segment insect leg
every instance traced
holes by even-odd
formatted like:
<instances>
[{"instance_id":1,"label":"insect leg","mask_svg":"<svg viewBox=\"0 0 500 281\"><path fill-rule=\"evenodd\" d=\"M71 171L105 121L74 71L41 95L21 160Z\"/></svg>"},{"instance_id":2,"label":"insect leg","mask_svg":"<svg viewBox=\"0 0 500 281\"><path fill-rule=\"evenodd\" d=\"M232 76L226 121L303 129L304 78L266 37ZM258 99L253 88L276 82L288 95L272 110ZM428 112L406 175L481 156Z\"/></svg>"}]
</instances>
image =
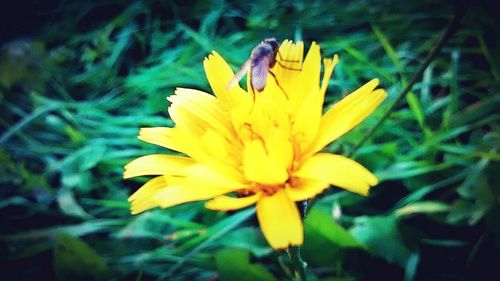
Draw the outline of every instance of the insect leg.
<instances>
[{"instance_id":1,"label":"insect leg","mask_svg":"<svg viewBox=\"0 0 500 281\"><path fill-rule=\"evenodd\" d=\"M297 63L301 61L299 60L286 60L284 59L278 49L277 53L279 57L280 62L281 61L288 62L297 62Z\"/></svg>"},{"instance_id":2,"label":"insect leg","mask_svg":"<svg viewBox=\"0 0 500 281\"><path fill-rule=\"evenodd\" d=\"M283 62L293 62L298 63L301 61L299 60L284 60L280 53L278 49L277 53L279 57L279 60L276 60L276 64L277 63L283 68L289 70L296 71L300 71L302 70L302 66L301 65L299 69L292 68L284 65Z\"/></svg>"},{"instance_id":3,"label":"insect leg","mask_svg":"<svg viewBox=\"0 0 500 281\"><path fill-rule=\"evenodd\" d=\"M283 65L280 61L276 60L276 63L281 67L288 70L295 71L302 71L302 67L301 67L297 69L298 68L293 68Z\"/></svg>"},{"instance_id":4,"label":"insect leg","mask_svg":"<svg viewBox=\"0 0 500 281\"><path fill-rule=\"evenodd\" d=\"M280 84L278 80L273 72L269 71L269 75L270 73L271 75L274 79L277 85L281 90L284 94L287 100L289 100L289 96L288 95L284 90Z\"/></svg>"},{"instance_id":5,"label":"insect leg","mask_svg":"<svg viewBox=\"0 0 500 281\"><path fill-rule=\"evenodd\" d=\"M252 79L251 75L250 74L248 80L249 78L248 85L250 86L252 98L253 98L253 102L252 107L254 106L256 98L256 91L253 86L252 83L251 79Z\"/></svg>"}]
</instances>

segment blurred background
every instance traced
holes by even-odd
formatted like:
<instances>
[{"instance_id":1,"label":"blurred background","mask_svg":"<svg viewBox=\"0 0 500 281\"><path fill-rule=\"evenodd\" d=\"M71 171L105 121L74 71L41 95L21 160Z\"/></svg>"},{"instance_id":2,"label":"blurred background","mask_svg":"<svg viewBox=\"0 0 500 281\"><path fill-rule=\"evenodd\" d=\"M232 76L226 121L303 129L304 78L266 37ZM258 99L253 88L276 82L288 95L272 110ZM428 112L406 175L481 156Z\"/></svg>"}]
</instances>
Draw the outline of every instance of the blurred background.
<instances>
[{"instance_id":1,"label":"blurred background","mask_svg":"<svg viewBox=\"0 0 500 281\"><path fill-rule=\"evenodd\" d=\"M338 53L341 59L330 82L325 108L376 76L390 96L369 119L326 149L332 152L352 156L377 174L381 182L367 198L332 188L311 209L305 221L305 242L302 251L310 280L334 281L379 280L498 280L500 253L500 210L499 153L500 25L495 1L480 1L469 6L458 28L413 87L374 134L357 151L353 148L383 116L424 60L458 10L459 1L367 1L115 1L18 1L2 8L0 30L0 256L1 280L291 280L287 254L271 250L262 236L251 209L230 213L205 210L201 201L163 210L157 209L135 216L130 215L127 199L146 179L122 180L123 165L137 157L153 153L169 153L161 148L136 140L139 127L173 126L166 110L169 104L166 99L177 86L210 91L201 62L212 50L216 50L236 69L247 59L252 48L265 38L304 40L307 48L313 40L321 44L323 57Z\"/></svg>"}]
</instances>

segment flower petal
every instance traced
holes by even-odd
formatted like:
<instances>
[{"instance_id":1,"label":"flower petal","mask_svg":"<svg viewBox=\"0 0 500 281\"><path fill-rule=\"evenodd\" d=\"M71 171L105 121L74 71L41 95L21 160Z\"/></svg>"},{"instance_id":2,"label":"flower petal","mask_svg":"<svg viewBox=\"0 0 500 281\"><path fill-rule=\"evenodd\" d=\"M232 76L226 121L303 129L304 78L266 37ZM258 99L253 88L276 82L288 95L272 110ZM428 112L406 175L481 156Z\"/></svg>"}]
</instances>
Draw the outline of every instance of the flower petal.
<instances>
[{"instance_id":1,"label":"flower petal","mask_svg":"<svg viewBox=\"0 0 500 281\"><path fill-rule=\"evenodd\" d=\"M175 137L175 128L165 127L153 127L149 128L140 128L138 139L142 140L142 141L157 145L173 150L177 151L182 152L182 150L177 139Z\"/></svg>"},{"instance_id":2,"label":"flower petal","mask_svg":"<svg viewBox=\"0 0 500 281\"><path fill-rule=\"evenodd\" d=\"M321 61L320 46L316 42L312 42L303 64L302 69L303 81L304 89L306 90L303 94L303 98L307 97L307 90L314 89L319 89L320 81Z\"/></svg>"},{"instance_id":3,"label":"flower petal","mask_svg":"<svg viewBox=\"0 0 500 281\"><path fill-rule=\"evenodd\" d=\"M285 167L284 167L277 161L269 156L261 140L257 139L246 142L243 153L243 167L245 176L248 180L264 184L268 184L271 185L284 183L288 177L288 173Z\"/></svg>"},{"instance_id":4,"label":"flower petal","mask_svg":"<svg viewBox=\"0 0 500 281\"><path fill-rule=\"evenodd\" d=\"M204 135L199 139L198 146L203 148L204 153L208 155L211 162L229 164L227 165L238 166L241 162L241 153L238 146L236 142L232 142L222 136L215 131L211 129L207 129Z\"/></svg>"},{"instance_id":5,"label":"flower petal","mask_svg":"<svg viewBox=\"0 0 500 281\"><path fill-rule=\"evenodd\" d=\"M233 77L234 73L231 68L221 56L217 52L213 51L204 61L204 66L208 81L214 93L221 102L230 108L243 104L251 104L252 100L249 94L238 85L236 85L228 89L229 83Z\"/></svg>"},{"instance_id":6,"label":"flower petal","mask_svg":"<svg viewBox=\"0 0 500 281\"><path fill-rule=\"evenodd\" d=\"M183 175L185 174L184 170L195 162L190 158L182 156L172 155L154 154L141 157L134 160L125 166L124 178L128 178L147 175Z\"/></svg>"},{"instance_id":7,"label":"flower petal","mask_svg":"<svg viewBox=\"0 0 500 281\"><path fill-rule=\"evenodd\" d=\"M322 82L321 87L321 96L325 97L324 96L329 83L329 81L333 72L334 68L337 64L339 59L337 54L335 54L333 58L334 59L325 59L323 60L324 64L324 70Z\"/></svg>"},{"instance_id":8,"label":"flower petal","mask_svg":"<svg viewBox=\"0 0 500 281\"><path fill-rule=\"evenodd\" d=\"M233 189L217 188L208 188L203 186L197 185L195 186L182 184L169 187L157 193L154 198L158 203L161 208L166 208L174 206L185 203L209 199L234 191Z\"/></svg>"},{"instance_id":9,"label":"flower petal","mask_svg":"<svg viewBox=\"0 0 500 281\"><path fill-rule=\"evenodd\" d=\"M159 202L160 207L165 208L188 202L210 199L227 193L242 189L247 187L243 180L237 172L228 167L221 166L219 167L214 167L201 164L195 164L186 169L187 176L180 181L175 185L163 190L155 195L156 200Z\"/></svg>"},{"instance_id":10,"label":"flower petal","mask_svg":"<svg viewBox=\"0 0 500 281\"><path fill-rule=\"evenodd\" d=\"M292 164L293 158L293 143L289 139L285 131L280 129L276 128L273 134L269 135L266 140L266 149L267 147L269 157L275 161L285 172L289 169Z\"/></svg>"},{"instance_id":11,"label":"flower petal","mask_svg":"<svg viewBox=\"0 0 500 281\"><path fill-rule=\"evenodd\" d=\"M324 59L324 71L321 89L318 89L318 85L310 85L305 91L309 90L306 96L302 98L294 111L292 125L293 123L293 130L292 134L299 145L301 152L307 149L318 133L320 126L322 117L324 98L329 79L338 60L338 56L336 54L333 59ZM319 70L320 53L319 55L319 46L314 44L309 52L308 57L309 64L312 69L315 65ZM308 76L314 77L315 82L319 84L319 74L313 71L309 71ZM309 67L304 67L304 71L308 71ZM310 55L312 50L314 55Z\"/></svg>"},{"instance_id":12,"label":"flower petal","mask_svg":"<svg viewBox=\"0 0 500 281\"><path fill-rule=\"evenodd\" d=\"M229 139L212 128L206 128L205 131L198 136L194 136L190 134L190 130L183 127L176 127L172 128L166 127L157 127L155 128L141 128L138 138L146 142L162 146L185 154L193 158L196 162L207 163L222 162L231 165L235 165L241 162L239 147L233 142L231 142L234 138Z\"/></svg>"},{"instance_id":13,"label":"flower petal","mask_svg":"<svg viewBox=\"0 0 500 281\"><path fill-rule=\"evenodd\" d=\"M287 247L290 245L301 245L303 242L303 228L299 212L294 202L289 199L284 189L279 189L276 193L271 196L262 196L257 202L257 215L263 234L271 246L276 249L282 249Z\"/></svg>"},{"instance_id":14,"label":"flower petal","mask_svg":"<svg viewBox=\"0 0 500 281\"><path fill-rule=\"evenodd\" d=\"M290 98L291 99L300 94L298 87L302 81L300 78L303 58L304 46L302 41L295 43L289 40L285 40L280 46L280 48L276 58L277 62L273 68L272 71L283 89Z\"/></svg>"},{"instance_id":15,"label":"flower petal","mask_svg":"<svg viewBox=\"0 0 500 281\"><path fill-rule=\"evenodd\" d=\"M167 127L145 128L141 129L138 138L146 142L159 145L169 149L177 151L186 154L197 162L209 163L214 161L213 160L210 154L211 151L206 149L202 141L206 132L197 132L197 136L192 135L194 127L187 127L181 126L172 128Z\"/></svg>"},{"instance_id":16,"label":"flower petal","mask_svg":"<svg viewBox=\"0 0 500 281\"><path fill-rule=\"evenodd\" d=\"M169 96L167 99L172 103L169 109L170 116L177 126L190 127L199 128L200 134L203 134L205 128L212 128L223 135L229 138L234 138L234 132L229 117L230 112L228 108L212 95L204 92L192 89L177 88L174 95Z\"/></svg>"},{"instance_id":17,"label":"flower petal","mask_svg":"<svg viewBox=\"0 0 500 281\"><path fill-rule=\"evenodd\" d=\"M234 210L244 208L253 204L261 197L261 193L256 193L256 194L249 196L239 198L226 196L219 196L205 203L205 207L209 209L216 210L225 210L223 211Z\"/></svg>"},{"instance_id":18,"label":"flower petal","mask_svg":"<svg viewBox=\"0 0 500 281\"><path fill-rule=\"evenodd\" d=\"M223 165L206 165L197 163L188 167L185 171L187 175L185 182L190 185L197 186L195 185L202 186L209 188L228 188L233 190L246 188L247 184L242 174L234 167Z\"/></svg>"},{"instance_id":19,"label":"flower petal","mask_svg":"<svg viewBox=\"0 0 500 281\"><path fill-rule=\"evenodd\" d=\"M328 110L322 118L321 125L316 138L309 151L311 154L318 151L328 144L344 134L360 123L371 114L386 97L387 93L383 89L374 90L379 83L378 79L373 79L354 92L343 99Z\"/></svg>"},{"instance_id":20,"label":"flower petal","mask_svg":"<svg viewBox=\"0 0 500 281\"><path fill-rule=\"evenodd\" d=\"M302 178L313 179L331 184L362 195L367 195L370 187L376 185L378 182L377 178L368 170L358 163L344 156L326 153L319 153L305 160L302 166L294 175Z\"/></svg>"},{"instance_id":21,"label":"flower petal","mask_svg":"<svg viewBox=\"0 0 500 281\"><path fill-rule=\"evenodd\" d=\"M324 190L329 187L330 183L311 179L305 179L297 178L294 182L294 186L287 186L285 189L290 199L294 201L302 201L311 198L315 197L316 195L320 193Z\"/></svg>"},{"instance_id":22,"label":"flower petal","mask_svg":"<svg viewBox=\"0 0 500 281\"><path fill-rule=\"evenodd\" d=\"M299 74L292 83L292 85L288 91L290 92L291 100L290 110L293 114L298 111L300 107L302 107L304 100L310 96L318 94L321 65L321 60L320 49L319 45L313 42L309 49L302 65L300 71L294 71Z\"/></svg>"},{"instance_id":23,"label":"flower petal","mask_svg":"<svg viewBox=\"0 0 500 281\"><path fill-rule=\"evenodd\" d=\"M155 196L164 189L169 188L169 185L174 185L179 182L179 179L166 177L164 176L160 176L152 179L147 182L141 187L132 195L130 196L128 200L131 204L131 214L137 214L152 208L159 206L159 201L155 200Z\"/></svg>"}]
</instances>

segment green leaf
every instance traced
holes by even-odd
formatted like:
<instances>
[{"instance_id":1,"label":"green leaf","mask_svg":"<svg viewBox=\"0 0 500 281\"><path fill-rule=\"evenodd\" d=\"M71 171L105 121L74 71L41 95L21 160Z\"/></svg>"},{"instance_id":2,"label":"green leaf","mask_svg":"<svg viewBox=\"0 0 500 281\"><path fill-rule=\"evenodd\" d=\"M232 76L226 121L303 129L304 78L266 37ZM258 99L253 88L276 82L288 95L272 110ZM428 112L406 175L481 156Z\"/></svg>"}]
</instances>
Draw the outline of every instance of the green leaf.
<instances>
[{"instance_id":1,"label":"green leaf","mask_svg":"<svg viewBox=\"0 0 500 281\"><path fill-rule=\"evenodd\" d=\"M443 113L443 121L442 123L444 127L448 127L450 122L451 116L458 111L459 101L459 94L457 77L458 67L458 63L460 54L457 50L453 50L451 54L451 67L450 96L450 101L445 109Z\"/></svg>"},{"instance_id":2,"label":"green leaf","mask_svg":"<svg viewBox=\"0 0 500 281\"><path fill-rule=\"evenodd\" d=\"M307 231L312 231L325 238L329 241L341 247L362 247L362 245L344 228L340 225L334 220L332 215L325 210L317 208L311 210L308 214L304 223Z\"/></svg>"},{"instance_id":3,"label":"green leaf","mask_svg":"<svg viewBox=\"0 0 500 281\"><path fill-rule=\"evenodd\" d=\"M405 267L410 256L410 251L404 243L398 228L398 221L397 217L391 216L376 216L372 217L364 216L356 218L354 226L350 229L350 233L360 241L366 245L371 250L379 256L391 263L395 263L402 267Z\"/></svg>"},{"instance_id":4,"label":"green leaf","mask_svg":"<svg viewBox=\"0 0 500 281\"><path fill-rule=\"evenodd\" d=\"M409 204L396 210L394 213L397 216L405 216L422 213L428 214L431 213L446 212L449 210L449 206L443 202L435 201L420 201L422 202L417 202Z\"/></svg>"},{"instance_id":5,"label":"green leaf","mask_svg":"<svg viewBox=\"0 0 500 281\"><path fill-rule=\"evenodd\" d=\"M22 232L14 234L6 235L0 235L0 240L31 240L48 239L52 239L60 235L66 234L73 236L80 236L92 233L101 232L109 230L110 228L124 224L125 220L115 219L100 219L86 222L79 224L60 226L51 227Z\"/></svg>"},{"instance_id":6,"label":"green leaf","mask_svg":"<svg viewBox=\"0 0 500 281\"><path fill-rule=\"evenodd\" d=\"M420 102L413 92L409 92L406 96L406 99L410 108L414 115L420 127L423 129L425 128L425 116Z\"/></svg>"},{"instance_id":7,"label":"green leaf","mask_svg":"<svg viewBox=\"0 0 500 281\"><path fill-rule=\"evenodd\" d=\"M77 238L65 235L62 235L57 238L56 247L54 253L54 259L53 268L58 281L69 280L107 280L110 274L109 270L105 262L94 250L81 240Z\"/></svg>"},{"instance_id":8,"label":"green leaf","mask_svg":"<svg viewBox=\"0 0 500 281\"><path fill-rule=\"evenodd\" d=\"M236 227L244 221L249 217L255 213L255 208L247 208L249 209L242 210L230 216L223 219L217 223L209 227L206 232L202 234L188 240L181 245L175 249L175 253L184 254L189 251L193 251L193 249L199 249L200 245L204 245L207 241L215 241L216 238L221 236L228 232Z\"/></svg>"},{"instance_id":9,"label":"green leaf","mask_svg":"<svg viewBox=\"0 0 500 281\"><path fill-rule=\"evenodd\" d=\"M491 208L496 204L496 193L494 189L494 184L490 183L485 172L490 164L490 160L486 158L482 158L475 164L468 168L464 182L456 189L461 198L456 200L452 205L448 218L448 222L455 223L466 221L470 225L476 224L487 212Z\"/></svg>"},{"instance_id":10,"label":"green leaf","mask_svg":"<svg viewBox=\"0 0 500 281\"><path fill-rule=\"evenodd\" d=\"M448 168L452 165L448 163L443 163L434 165L430 162L426 161L408 161L404 162L400 161L389 167L383 171L377 174L378 179L381 181L400 179L405 179L429 173L443 170Z\"/></svg>"},{"instance_id":11,"label":"green leaf","mask_svg":"<svg viewBox=\"0 0 500 281\"><path fill-rule=\"evenodd\" d=\"M390 43L388 39L376 24L372 24L372 29L375 35L384 49L394 65L400 70L401 70L402 66L400 61L396 52Z\"/></svg>"},{"instance_id":12,"label":"green leaf","mask_svg":"<svg viewBox=\"0 0 500 281\"><path fill-rule=\"evenodd\" d=\"M47 172L52 172L59 169L63 171L71 170L75 170L75 172L79 172L88 170L94 167L98 162L102 160L105 154L106 150L106 146L102 145L94 144L90 144L70 154L66 157L60 161L53 163L48 167Z\"/></svg>"},{"instance_id":13,"label":"green leaf","mask_svg":"<svg viewBox=\"0 0 500 281\"><path fill-rule=\"evenodd\" d=\"M225 235L223 240L222 239L217 243L225 247L235 247L247 250L251 252L254 256L260 257L264 256L268 254L272 251L267 242L264 238L259 228L251 227L242 227L234 230Z\"/></svg>"},{"instance_id":14,"label":"green leaf","mask_svg":"<svg viewBox=\"0 0 500 281\"><path fill-rule=\"evenodd\" d=\"M69 189L65 188L60 190L57 196L57 200L59 207L64 214L81 218L86 219L92 218L92 216L85 211L78 203L75 199L73 193Z\"/></svg>"},{"instance_id":15,"label":"green leaf","mask_svg":"<svg viewBox=\"0 0 500 281\"><path fill-rule=\"evenodd\" d=\"M174 218L167 212L163 210L151 210L151 211L142 213L142 214L132 217L127 225L120 230L114 233L113 237L118 239L145 238L152 238L160 240L165 239L165 230L169 227L181 227L181 230L178 230L168 235L170 240L184 240L191 237L196 237L205 232L205 226L196 223Z\"/></svg>"},{"instance_id":16,"label":"green leaf","mask_svg":"<svg viewBox=\"0 0 500 281\"><path fill-rule=\"evenodd\" d=\"M342 248L351 247L359 248L360 247L364 247L345 229L334 220L332 216L327 210L318 208L313 208L308 214L304 223L305 241L302 249L302 253L305 261L317 266L331 266L341 259L342 252Z\"/></svg>"},{"instance_id":17,"label":"green leaf","mask_svg":"<svg viewBox=\"0 0 500 281\"><path fill-rule=\"evenodd\" d=\"M80 171L83 171L88 170L92 168L98 164L104 157L106 152L106 146L102 145L93 144L93 145L84 148L81 152L81 157L79 160L79 167Z\"/></svg>"},{"instance_id":18,"label":"green leaf","mask_svg":"<svg viewBox=\"0 0 500 281\"><path fill-rule=\"evenodd\" d=\"M251 263L250 259L250 255L248 251L242 249L232 248L219 250L215 255L216 263L221 281L231 281L235 280L244 281L252 281L256 280L263 281L273 281L277 280L274 276L261 265L257 264Z\"/></svg>"}]
</instances>

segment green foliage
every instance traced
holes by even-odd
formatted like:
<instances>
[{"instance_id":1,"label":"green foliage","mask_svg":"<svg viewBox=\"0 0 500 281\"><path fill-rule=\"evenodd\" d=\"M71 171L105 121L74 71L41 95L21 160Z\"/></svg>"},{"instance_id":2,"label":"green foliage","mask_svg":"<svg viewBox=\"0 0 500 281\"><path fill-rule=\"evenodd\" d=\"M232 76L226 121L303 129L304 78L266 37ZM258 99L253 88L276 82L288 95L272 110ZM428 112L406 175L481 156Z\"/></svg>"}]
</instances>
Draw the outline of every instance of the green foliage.
<instances>
[{"instance_id":1,"label":"green foliage","mask_svg":"<svg viewBox=\"0 0 500 281\"><path fill-rule=\"evenodd\" d=\"M405 245L402 239L397 225L398 223L396 218L388 216L388 217L379 216L373 217L362 216L355 219L355 224L351 230L351 234L362 243L366 245L378 255L383 258L392 263L397 263L401 266L403 266L407 263L410 253L409 249Z\"/></svg>"},{"instance_id":2,"label":"green foliage","mask_svg":"<svg viewBox=\"0 0 500 281\"><path fill-rule=\"evenodd\" d=\"M215 258L221 281L226 281L236 280L249 281L256 280L271 281L276 280L271 273L266 270L262 265L256 264L252 264L250 261L250 254L246 251L241 249L227 248L216 252Z\"/></svg>"},{"instance_id":3,"label":"green foliage","mask_svg":"<svg viewBox=\"0 0 500 281\"><path fill-rule=\"evenodd\" d=\"M342 249L347 248L361 248L362 246L345 228L338 224L326 210L322 210L319 208L315 208L310 211L304 223L305 233L305 240L302 253L305 260L310 264L317 266L327 266L340 263L342 258L343 253Z\"/></svg>"},{"instance_id":4,"label":"green foliage","mask_svg":"<svg viewBox=\"0 0 500 281\"><path fill-rule=\"evenodd\" d=\"M164 210L154 210L135 216L130 215L127 199L146 179L122 180L123 165L134 158L152 153L173 153L137 140L139 127L172 126L166 99L178 86L210 91L201 62L210 51L217 50L236 70L247 58L252 48L265 37L319 42L324 56L339 54L340 60L326 96L325 108L372 78L378 77L390 97L370 118L326 149L331 152L347 155L372 126L379 120L395 97L407 84L454 14L456 2L416 1L255 1L251 2L199 1L183 5L173 1L142 1L134 3L111 1L62 1L61 5L46 15L46 21L28 34L22 34L0 46L0 261L4 267L2 280L58 279L63 280L233 280L289 280L291 276L288 255L271 250L263 238L251 209L228 214L206 210L201 203L192 203ZM355 159L376 173L381 182L366 198L332 188L314 203L305 221L305 244L302 250L310 280L487 280L493 276L500 253L500 230L498 222L500 196L499 167L500 49L498 38L500 27L488 0L469 8L458 30L383 124L354 155Z\"/></svg>"},{"instance_id":5,"label":"green foliage","mask_svg":"<svg viewBox=\"0 0 500 281\"><path fill-rule=\"evenodd\" d=\"M80 239L69 236L59 236L56 241L56 244L54 252L54 270L57 280L105 280L109 278L109 270L105 262L96 252Z\"/></svg>"}]
</instances>

